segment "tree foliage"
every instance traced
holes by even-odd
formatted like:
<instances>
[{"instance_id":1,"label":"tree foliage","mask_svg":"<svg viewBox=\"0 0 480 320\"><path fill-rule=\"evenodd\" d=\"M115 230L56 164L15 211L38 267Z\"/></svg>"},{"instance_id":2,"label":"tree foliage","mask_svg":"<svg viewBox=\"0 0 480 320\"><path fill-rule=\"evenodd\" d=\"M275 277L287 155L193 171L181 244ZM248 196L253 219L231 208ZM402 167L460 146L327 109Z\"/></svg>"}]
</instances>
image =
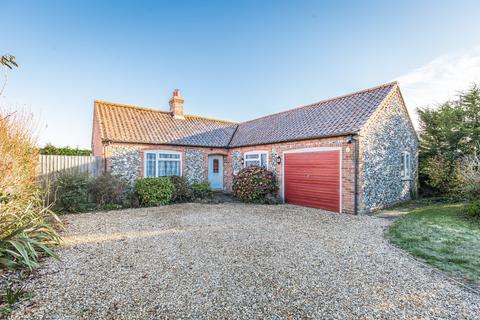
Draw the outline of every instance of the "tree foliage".
<instances>
[{"instance_id":1,"label":"tree foliage","mask_svg":"<svg viewBox=\"0 0 480 320\"><path fill-rule=\"evenodd\" d=\"M1 65L5 66L10 69L13 69L13 67L18 67L18 65L15 61L15 56L8 54L6 54L1 56L0 63Z\"/></svg>"},{"instance_id":2,"label":"tree foliage","mask_svg":"<svg viewBox=\"0 0 480 320\"><path fill-rule=\"evenodd\" d=\"M40 149L40 154L45 155L83 155L88 156L92 154L92 150L86 149L72 148L68 146L64 147L56 147L52 144L48 143L44 147Z\"/></svg>"},{"instance_id":3,"label":"tree foliage","mask_svg":"<svg viewBox=\"0 0 480 320\"><path fill-rule=\"evenodd\" d=\"M420 120L420 126L421 130L420 137L421 142L420 153L420 179L424 190L430 188L438 193L446 194L456 189L455 183L457 182L455 171L458 161L463 158L474 153L477 147L477 142L480 141L480 87L474 84L470 89L459 94L456 100L446 102L435 108L419 108L418 112Z\"/></svg>"}]
</instances>

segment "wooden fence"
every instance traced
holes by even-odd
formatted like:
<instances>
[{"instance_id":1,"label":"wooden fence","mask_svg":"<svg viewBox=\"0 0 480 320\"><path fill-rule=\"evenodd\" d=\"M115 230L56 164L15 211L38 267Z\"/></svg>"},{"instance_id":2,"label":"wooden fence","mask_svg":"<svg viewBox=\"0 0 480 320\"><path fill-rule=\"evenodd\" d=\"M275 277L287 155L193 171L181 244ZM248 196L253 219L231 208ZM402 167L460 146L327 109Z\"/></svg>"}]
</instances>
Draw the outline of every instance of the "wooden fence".
<instances>
[{"instance_id":1,"label":"wooden fence","mask_svg":"<svg viewBox=\"0 0 480 320\"><path fill-rule=\"evenodd\" d=\"M90 156L74 156L52 155L39 155L38 176L41 180L46 181L54 180L57 175L63 172L85 172L94 177L101 175L103 172L103 164L102 157Z\"/></svg>"}]
</instances>

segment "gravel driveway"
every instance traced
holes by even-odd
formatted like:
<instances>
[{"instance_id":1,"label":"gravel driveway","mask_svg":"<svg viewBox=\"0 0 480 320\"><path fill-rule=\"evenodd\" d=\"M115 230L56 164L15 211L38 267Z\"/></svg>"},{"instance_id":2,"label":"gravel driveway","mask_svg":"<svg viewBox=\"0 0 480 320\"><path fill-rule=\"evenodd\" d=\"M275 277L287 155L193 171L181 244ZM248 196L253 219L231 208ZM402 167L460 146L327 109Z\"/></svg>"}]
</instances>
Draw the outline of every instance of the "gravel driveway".
<instances>
[{"instance_id":1,"label":"gravel driveway","mask_svg":"<svg viewBox=\"0 0 480 320\"><path fill-rule=\"evenodd\" d=\"M62 262L50 260L27 285L34 293L32 306L14 311L12 318L47 319L147 319L170 318L336 318L340 319L377 318L477 318L480 313L480 296L468 291L410 258L387 243L383 236L389 220L370 217L332 214L319 210L286 205L272 206L235 204L215 205L185 204L154 208L113 211L104 213L69 215L65 217L68 229L64 245L60 252Z\"/></svg>"}]
</instances>

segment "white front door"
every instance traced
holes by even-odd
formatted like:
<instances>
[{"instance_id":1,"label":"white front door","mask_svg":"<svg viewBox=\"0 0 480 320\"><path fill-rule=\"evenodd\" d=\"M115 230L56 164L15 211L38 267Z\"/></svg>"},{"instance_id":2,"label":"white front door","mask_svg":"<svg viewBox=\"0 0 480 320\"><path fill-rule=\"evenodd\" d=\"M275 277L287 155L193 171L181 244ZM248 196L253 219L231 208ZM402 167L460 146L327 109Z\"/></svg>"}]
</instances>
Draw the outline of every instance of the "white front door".
<instances>
[{"instance_id":1,"label":"white front door","mask_svg":"<svg viewBox=\"0 0 480 320\"><path fill-rule=\"evenodd\" d=\"M208 180L212 189L218 190L222 190L223 188L223 156L219 155L211 155L209 156L208 157Z\"/></svg>"}]
</instances>

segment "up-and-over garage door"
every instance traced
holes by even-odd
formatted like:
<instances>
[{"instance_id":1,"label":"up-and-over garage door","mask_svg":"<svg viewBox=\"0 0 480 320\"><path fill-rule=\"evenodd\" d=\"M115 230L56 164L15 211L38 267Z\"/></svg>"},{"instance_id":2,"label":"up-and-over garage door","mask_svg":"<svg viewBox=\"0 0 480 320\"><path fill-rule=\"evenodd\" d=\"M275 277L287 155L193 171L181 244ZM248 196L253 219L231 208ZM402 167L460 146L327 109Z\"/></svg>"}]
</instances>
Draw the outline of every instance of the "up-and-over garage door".
<instances>
[{"instance_id":1,"label":"up-and-over garage door","mask_svg":"<svg viewBox=\"0 0 480 320\"><path fill-rule=\"evenodd\" d=\"M323 151L284 153L284 191L285 201L288 203L323 209L331 211L340 212L340 150L327 150Z\"/></svg>"}]
</instances>

